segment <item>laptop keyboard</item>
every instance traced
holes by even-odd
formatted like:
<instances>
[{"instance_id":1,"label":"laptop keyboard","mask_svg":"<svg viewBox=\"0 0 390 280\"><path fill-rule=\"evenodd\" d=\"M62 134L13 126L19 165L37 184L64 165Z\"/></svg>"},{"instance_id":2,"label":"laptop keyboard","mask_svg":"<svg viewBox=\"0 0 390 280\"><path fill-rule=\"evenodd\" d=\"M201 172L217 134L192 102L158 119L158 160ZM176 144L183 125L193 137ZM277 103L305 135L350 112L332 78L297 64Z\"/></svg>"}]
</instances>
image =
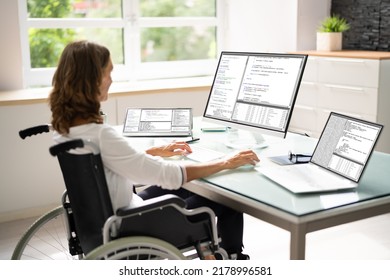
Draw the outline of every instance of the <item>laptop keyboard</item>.
<instances>
[{"instance_id":1,"label":"laptop keyboard","mask_svg":"<svg viewBox=\"0 0 390 280\"><path fill-rule=\"evenodd\" d=\"M326 191L331 190L345 189L354 187L357 185L349 180L325 170L323 170L317 166L309 164L303 165L294 165L281 167L279 166L259 169L259 171L272 180L295 193Z\"/></svg>"}]
</instances>

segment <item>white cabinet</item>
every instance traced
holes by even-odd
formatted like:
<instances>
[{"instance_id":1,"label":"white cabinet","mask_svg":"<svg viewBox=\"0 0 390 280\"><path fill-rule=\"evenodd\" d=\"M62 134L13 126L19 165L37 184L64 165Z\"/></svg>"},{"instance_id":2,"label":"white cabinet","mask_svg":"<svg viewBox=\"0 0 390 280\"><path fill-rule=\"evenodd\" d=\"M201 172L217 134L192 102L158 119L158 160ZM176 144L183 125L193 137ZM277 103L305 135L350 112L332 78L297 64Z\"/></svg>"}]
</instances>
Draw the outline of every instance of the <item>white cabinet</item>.
<instances>
[{"instance_id":1,"label":"white cabinet","mask_svg":"<svg viewBox=\"0 0 390 280\"><path fill-rule=\"evenodd\" d=\"M384 124L384 128L377 144L376 150L390 153L390 66L390 53L384 52L346 51L322 53L312 51L308 52L301 52L309 55L301 85L296 102L289 130L308 134L314 137L319 137L330 112L334 111L359 118Z\"/></svg>"}]
</instances>

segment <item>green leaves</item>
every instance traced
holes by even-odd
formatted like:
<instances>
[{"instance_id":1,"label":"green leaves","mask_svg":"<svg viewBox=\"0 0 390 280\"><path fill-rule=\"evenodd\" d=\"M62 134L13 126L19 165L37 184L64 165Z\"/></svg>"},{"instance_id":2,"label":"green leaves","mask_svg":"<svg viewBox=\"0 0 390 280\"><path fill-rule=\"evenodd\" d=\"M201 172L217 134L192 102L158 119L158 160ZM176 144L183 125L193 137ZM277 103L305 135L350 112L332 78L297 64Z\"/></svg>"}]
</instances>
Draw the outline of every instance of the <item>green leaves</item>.
<instances>
[{"instance_id":1,"label":"green leaves","mask_svg":"<svg viewBox=\"0 0 390 280\"><path fill-rule=\"evenodd\" d=\"M342 32L347 31L350 27L351 26L347 23L346 19L342 18L341 17L337 15L332 15L334 16L328 17L322 21L318 29L319 32Z\"/></svg>"}]
</instances>

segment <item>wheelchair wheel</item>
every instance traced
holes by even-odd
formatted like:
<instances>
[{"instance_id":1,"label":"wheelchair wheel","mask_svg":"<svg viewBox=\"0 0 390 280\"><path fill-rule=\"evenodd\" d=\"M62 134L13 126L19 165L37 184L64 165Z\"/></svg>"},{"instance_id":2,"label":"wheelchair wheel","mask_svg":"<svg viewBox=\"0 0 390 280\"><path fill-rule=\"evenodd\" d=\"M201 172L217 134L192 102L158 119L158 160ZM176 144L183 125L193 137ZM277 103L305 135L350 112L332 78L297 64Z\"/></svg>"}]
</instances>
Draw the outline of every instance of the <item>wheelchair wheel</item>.
<instances>
[{"instance_id":1,"label":"wheelchair wheel","mask_svg":"<svg viewBox=\"0 0 390 280\"><path fill-rule=\"evenodd\" d=\"M64 210L62 206L55 208L42 216L32 224L28 230L23 235L15 248L11 259L36 259L40 260L61 259L76 259L77 257L70 255L68 247L67 232L67 223Z\"/></svg>"},{"instance_id":2,"label":"wheelchair wheel","mask_svg":"<svg viewBox=\"0 0 390 280\"><path fill-rule=\"evenodd\" d=\"M114 240L100 246L88 254L84 259L89 260L103 259L110 260L126 259L133 260L185 260L186 258L176 247L162 240L150 237L142 236L134 236L132 237L126 237Z\"/></svg>"}]
</instances>

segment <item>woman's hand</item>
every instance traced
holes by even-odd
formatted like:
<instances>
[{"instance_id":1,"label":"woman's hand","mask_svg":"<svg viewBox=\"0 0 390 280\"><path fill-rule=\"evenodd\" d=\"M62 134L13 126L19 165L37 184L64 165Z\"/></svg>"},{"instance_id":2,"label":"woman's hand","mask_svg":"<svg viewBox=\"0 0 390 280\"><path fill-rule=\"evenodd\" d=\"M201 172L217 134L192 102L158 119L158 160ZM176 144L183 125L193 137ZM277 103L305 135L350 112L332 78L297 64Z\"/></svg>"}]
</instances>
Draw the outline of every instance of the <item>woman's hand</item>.
<instances>
[{"instance_id":1,"label":"woman's hand","mask_svg":"<svg viewBox=\"0 0 390 280\"><path fill-rule=\"evenodd\" d=\"M225 163L224 165L225 169L234 169L243 165L247 165L248 164L252 165L256 165L260 160L256 154L251 150L243 150L229 158L225 159Z\"/></svg>"},{"instance_id":2,"label":"woman's hand","mask_svg":"<svg viewBox=\"0 0 390 280\"><path fill-rule=\"evenodd\" d=\"M152 147L147 150L146 149L146 153L154 156L168 157L187 154L192 152L192 151L189 145L185 142L172 142L172 143L165 145L156 147Z\"/></svg>"},{"instance_id":3,"label":"woman's hand","mask_svg":"<svg viewBox=\"0 0 390 280\"><path fill-rule=\"evenodd\" d=\"M206 177L214 174L223 170L230 169L234 169L247 164L256 165L260 160L256 154L256 153L251 150L245 150L235 154L232 156L213 161L201 163L194 163L186 166L187 182L192 180Z\"/></svg>"}]
</instances>

